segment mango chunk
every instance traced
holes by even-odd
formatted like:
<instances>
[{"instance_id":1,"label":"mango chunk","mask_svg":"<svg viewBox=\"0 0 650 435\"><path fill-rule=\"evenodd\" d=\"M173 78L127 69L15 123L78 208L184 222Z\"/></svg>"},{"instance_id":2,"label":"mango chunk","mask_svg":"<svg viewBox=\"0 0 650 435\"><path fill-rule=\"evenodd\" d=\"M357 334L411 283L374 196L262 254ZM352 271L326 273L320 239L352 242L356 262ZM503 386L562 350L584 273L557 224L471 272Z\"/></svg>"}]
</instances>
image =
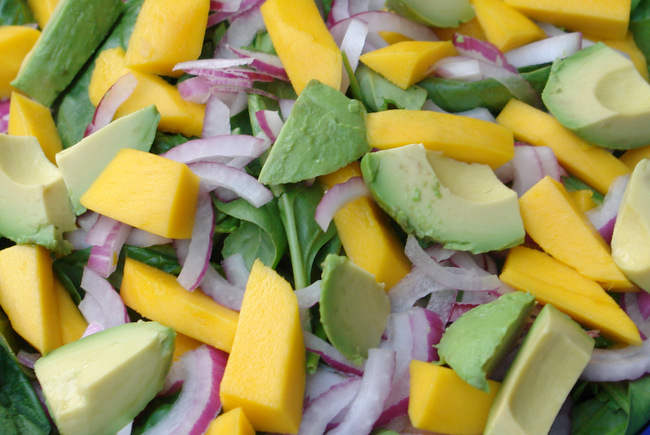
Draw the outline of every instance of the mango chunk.
<instances>
[{"instance_id":1,"label":"mango chunk","mask_svg":"<svg viewBox=\"0 0 650 435\"><path fill-rule=\"evenodd\" d=\"M569 191L568 193L571 198L578 206L581 210L585 212L594 208L598 205L593 198L593 191L589 189L579 189L581 190Z\"/></svg>"},{"instance_id":2,"label":"mango chunk","mask_svg":"<svg viewBox=\"0 0 650 435\"><path fill-rule=\"evenodd\" d=\"M546 38L545 32L530 19L517 10L509 6L501 0L471 0L473 6L478 20L486 35L488 41L504 52L541 39Z\"/></svg>"},{"instance_id":3,"label":"mango chunk","mask_svg":"<svg viewBox=\"0 0 650 435\"><path fill-rule=\"evenodd\" d=\"M577 204L573 200L563 185L547 175L520 197L519 201L524 227L529 236L545 251L552 256L574 268L583 275L600 283L605 289L617 291L634 290L635 286L625 276L613 260L610 247Z\"/></svg>"},{"instance_id":4,"label":"mango chunk","mask_svg":"<svg viewBox=\"0 0 650 435\"><path fill-rule=\"evenodd\" d=\"M38 245L16 245L0 251L0 305L9 319L14 330L41 353L45 354L61 345L61 330L59 324L59 314L57 302L53 287L52 259L48 250Z\"/></svg>"},{"instance_id":5,"label":"mango chunk","mask_svg":"<svg viewBox=\"0 0 650 435\"><path fill-rule=\"evenodd\" d=\"M287 73L295 92L299 95L310 80L315 79L336 89L340 89L342 76L342 59L339 48L327 28L313 0L267 0L260 9L268 32L274 47Z\"/></svg>"},{"instance_id":6,"label":"mango chunk","mask_svg":"<svg viewBox=\"0 0 650 435\"><path fill-rule=\"evenodd\" d=\"M18 93L14 92L11 97L10 108L10 114L8 126L8 133L12 135L36 137L43 151L50 162L56 164L55 157L56 153L62 150L62 143L51 113L50 109L35 101Z\"/></svg>"},{"instance_id":7,"label":"mango chunk","mask_svg":"<svg viewBox=\"0 0 650 435\"><path fill-rule=\"evenodd\" d=\"M487 37L476 16L468 21L460 24L456 27L447 28L439 27L432 28L440 40L449 41L453 40L455 34L460 34L476 38L485 41Z\"/></svg>"},{"instance_id":8,"label":"mango chunk","mask_svg":"<svg viewBox=\"0 0 650 435\"><path fill-rule=\"evenodd\" d=\"M60 325L62 345L78 340L83 334L88 326L88 323L81 313L79 309L68 292L58 279L54 276L53 281L53 286L55 297L58 307L59 323Z\"/></svg>"},{"instance_id":9,"label":"mango chunk","mask_svg":"<svg viewBox=\"0 0 650 435\"><path fill-rule=\"evenodd\" d=\"M469 163L485 163L494 169L511 160L514 155L514 143L512 133L507 129L493 123L463 116L438 112L395 109L368 114L366 120L367 136L370 146L383 150L415 143L422 143L426 149L441 151L449 157Z\"/></svg>"},{"instance_id":10,"label":"mango chunk","mask_svg":"<svg viewBox=\"0 0 650 435\"><path fill-rule=\"evenodd\" d=\"M232 350L228 359L220 389L220 394L225 412L241 407L256 431L288 433L294 434L298 432L302 415L303 398L305 383L305 352L297 299L289 283L272 269L264 265L258 258L253 265L245 291Z\"/></svg>"},{"instance_id":11,"label":"mango chunk","mask_svg":"<svg viewBox=\"0 0 650 435\"><path fill-rule=\"evenodd\" d=\"M167 82L163 78L153 74L140 72L129 68L125 65L125 51L120 47L102 51L95 61L95 66L88 89L90 101L97 106L106 92L123 75L132 73L137 80L137 86L133 93L117 110L115 117L118 118L134 112L150 105L154 104L161 115L159 129L166 132L181 133L187 136L201 137L203 121L205 114L205 105L189 102L182 99L177 88Z\"/></svg>"},{"instance_id":12,"label":"mango chunk","mask_svg":"<svg viewBox=\"0 0 650 435\"><path fill-rule=\"evenodd\" d=\"M32 48L40 35L40 31L26 26L0 26L0 52L2 55L0 58L0 99L10 98L13 89L10 83L16 76L20 68L22 61Z\"/></svg>"},{"instance_id":13,"label":"mango chunk","mask_svg":"<svg viewBox=\"0 0 650 435\"><path fill-rule=\"evenodd\" d=\"M605 149L590 144L580 138L561 124L551 115L518 100L512 98L497 117L497 123L512 131L515 139L534 145L550 147L554 152L559 162L565 169L601 194L606 194L613 180L619 176L632 172L629 168Z\"/></svg>"},{"instance_id":14,"label":"mango chunk","mask_svg":"<svg viewBox=\"0 0 650 435\"><path fill-rule=\"evenodd\" d=\"M200 341L181 333L177 332L174 345L173 361L179 360L182 355L186 352L195 349L204 344Z\"/></svg>"},{"instance_id":15,"label":"mango chunk","mask_svg":"<svg viewBox=\"0 0 650 435\"><path fill-rule=\"evenodd\" d=\"M625 164L632 172L637 164L642 160L646 158L650 158L650 144L642 147L631 149L624 152L618 159Z\"/></svg>"},{"instance_id":16,"label":"mango chunk","mask_svg":"<svg viewBox=\"0 0 650 435\"><path fill-rule=\"evenodd\" d=\"M120 150L81 198L80 202L84 207L146 231L168 238L182 239L191 237L199 189L199 178L186 165L143 151L127 148Z\"/></svg>"},{"instance_id":17,"label":"mango chunk","mask_svg":"<svg viewBox=\"0 0 650 435\"><path fill-rule=\"evenodd\" d=\"M430 75L430 67L439 60L445 57L457 55L455 47L450 41L403 41L361 55L359 60L372 69L402 89L406 89Z\"/></svg>"},{"instance_id":18,"label":"mango chunk","mask_svg":"<svg viewBox=\"0 0 650 435\"><path fill-rule=\"evenodd\" d=\"M483 433L490 408L499 389L501 383L488 380L490 392L485 392L468 384L457 375L452 369L434 364L416 360L412 360L409 365L411 378L408 411L409 417L414 427L432 432L456 435L467 435Z\"/></svg>"},{"instance_id":19,"label":"mango chunk","mask_svg":"<svg viewBox=\"0 0 650 435\"><path fill-rule=\"evenodd\" d=\"M178 284L176 277L157 268L127 257L124 267L124 274L120 290L120 294L125 304L145 317L170 327L183 334L226 352L230 352L238 319L238 313L217 303L199 290L192 292L186 290Z\"/></svg>"},{"instance_id":20,"label":"mango chunk","mask_svg":"<svg viewBox=\"0 0 650 435\"><path fill-rule=\"evenodd\" d=\"M335 214L334 219L338 234L348 258L354 263L373 275L378 283L385 283L386 292L411 271L411 263L405 255L403 246L390 226L388 218L371 197L363 197L349 203ZM319 182L328 189L337 184L343 183L352 177L362 177L358 161L353 163L330 174L319 177Z\"/></svg>"},{"instance_id":21,"label":"mango chunk","mask_svg":"<svg viewBox=\"0 0 650 435\"><path fill-rule=\"evenodd\" d=\"M28 5L32 12L40 28L43 29L49 20L50 16L59 2L59 0L27 0Z\"/></svg>"},{"instance_id":22,"label":"mango chunk","mask_svg":"<svg viewBox=\"0 0 650 435\"><path fill-rule=\"evenodd\" d=\"M218 416L210 425L205 435L255 435L255 431L241 408L235 408Z\"/></svg>"},{"instance_id":23,"label":"mango chunk","mask_svg":"<svg viewBox=\"0 0 650 435\"><path fill-rule=\"evenodd\" d=\"M598 283L585 277L569 266L543 252L522 246L517 246L509 251L505 264L500 276L502 281L516 289L534 294L538 302L544 304L551 304L583 325L600 331L602 335L624 344L641 345L641 340L637 327L615 301L602 288Z\"/></svg>"},{"instance_id":24,"label":"mango chunk","mask_svg":"<svg viewBox=\"0 0 650 435\"><path fill-rule=\"evenodd\" d=\"M548 0L541 2L537 0L504 0L505 3L521 12L532 19L551 23L572 30L600 36L604 38L619 39L624 39L628 29L629 17L632 3L628 0L595 1L577 0Z\"/></svg>"},{"instance_id":25,"label":"mango chunk","mask_svg":"<svg viewBox=\"0 0 650 435\"><path fill-rule=\"evenodd\" d=\"M172 71L174 65L180 62L198 59L202 48L210 7L210 0L145 0L142 5L127 47L125 65L130 68L143 72L176 77L180 77L184 71Z\"/></svg>"}]
</instances>

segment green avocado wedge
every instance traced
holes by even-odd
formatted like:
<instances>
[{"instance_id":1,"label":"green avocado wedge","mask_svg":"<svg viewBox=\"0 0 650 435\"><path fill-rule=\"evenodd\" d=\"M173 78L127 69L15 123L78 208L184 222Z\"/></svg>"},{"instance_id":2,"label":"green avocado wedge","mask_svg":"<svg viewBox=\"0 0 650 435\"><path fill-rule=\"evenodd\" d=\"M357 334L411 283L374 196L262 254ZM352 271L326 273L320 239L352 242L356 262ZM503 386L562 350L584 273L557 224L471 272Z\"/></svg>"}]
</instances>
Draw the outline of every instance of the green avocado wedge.
<instances>
[{"instance_id":1,"label":"green avocado wedge","mask_svg":"<svg viewBox=\"0 0 650 435\"><path fill-rule=\"evenodd\" d=\"M445 27L456 27L460 24L471 20L475 15L474 10L469 0L386 0L386 6L389 10L414 21L428 26Z\"/></svg>"}]
</instances>

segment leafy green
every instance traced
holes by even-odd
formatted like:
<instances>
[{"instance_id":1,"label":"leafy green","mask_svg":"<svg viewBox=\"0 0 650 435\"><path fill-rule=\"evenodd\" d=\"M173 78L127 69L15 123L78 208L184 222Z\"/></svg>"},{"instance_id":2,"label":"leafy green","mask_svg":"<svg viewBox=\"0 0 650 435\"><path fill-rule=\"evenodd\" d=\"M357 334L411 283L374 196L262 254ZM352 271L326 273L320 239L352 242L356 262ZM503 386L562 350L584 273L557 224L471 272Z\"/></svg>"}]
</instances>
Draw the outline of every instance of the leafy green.
<instances>
[{"instance_id":1,"label":"leafy green","mask_svg":"<svg viewBox=\"0 0 650 435\"><path fill-rule=\"evenodd\" d=\"M423 88L416 85L404 90L400 88L380 75L364 65L359 65L356 71L356 75L360 88L362 99L367 108L372 111L382 111L394 107L401 109L414 110L420 110L427 98L427 91Z\"/></svg>"},{"instance_id":2,"label":"leafy green","mask_svg":"<svg viewBox=\"0 0 650 435\"><path fill-rule=\"evenodd\" d=\"M90 255L91 248L85 248L87 249L74 251L70 254L63 257L58 258L53 261L53 269L54 273L70 294L74 302L78 305L85 293L80 286L83 273L83 269L87 262Z\"/></svg>"},{"instance_id":3,"label":"leafy green","mask_svg":"<svg viewBox=\"0 0 650 435\"><path fill-rule=\"evenodd\" d=\"M583 182L577 178L573 176L566 177L561 177L564 185L568 191L587 190L591 190L593 194L592 199L598 204L602 204L604 197L602 194L596 191Z\"/></svg>"},{"instance_id":4,"label":"leafy green","mask_svg":"<svg viewBox=\"0 0 650 435\"><path fill-rule=\"evenodd\" d=\"M178 275L181 270L174 247L170 245L161 245L145 248L126 245L125 244L126 256L132 258L148 265L156 267L170 274Z\"/></svg>"},{"instance_id":5,"label":"leafy green","mask_svg":"<svg viewBox=\"0 0 650 435\"><path fill-rule=\"evenodd\" d=\"M15 354L18 350L18 346L15 333L12 328L9 320L4 312L0 307L0 346L4 346L8 349Z\"/></svg>"},{"instance_id":6,"label":"leafy green","mask_svg":"<svg viewBox=\"0 0 650 435\"><path fill-rule=\"evenodd\" d=\"M25 0L0 0L0 25L21 25L35 22L33 15Z\"/></svg>"},{"instance_id":7,"label":"leafy green","mask_svg":"<svg viewBox=\"0 0 650 435\"><path fill-rule=\"evenodd\" d=\"M132 428L132 435L141 435L153 426L165 416L170 411L180 394L180 390L170 395L162 396L158 396L151 401L144 410L134 421Z\"/></svg>"},{"instance_id":8,"label":"leafy green","mask_svg":"<svg viewBox=\"0 0 650 435\"><path fill-rule=\"evenodd\" d=\"M632 34L637 45L645 57L650 68L650 0L641 0L631 12L629 24L629 30Z\"/></svg>"},{"instance_id":9,"label":"leafy green","mask_svg":"<svg viewBox=\"0 0 650 435\"><path fill-rule=\"evenodd\" d=\"M181 134L168 134L157 130L155 138L150 151L155 154L161 154L168 151L176 146L188 141L189 139L185 136Z\"/></svg>"}]
</instances>

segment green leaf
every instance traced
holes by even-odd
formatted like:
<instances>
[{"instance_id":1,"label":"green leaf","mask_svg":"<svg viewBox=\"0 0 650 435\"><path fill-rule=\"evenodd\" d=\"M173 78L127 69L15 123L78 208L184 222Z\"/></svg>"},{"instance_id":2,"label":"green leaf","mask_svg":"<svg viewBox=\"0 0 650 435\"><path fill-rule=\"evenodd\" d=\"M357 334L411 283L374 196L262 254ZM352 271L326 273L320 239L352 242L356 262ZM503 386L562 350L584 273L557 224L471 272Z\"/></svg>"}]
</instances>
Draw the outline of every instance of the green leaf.
<instances>
[{"instance_id":1,"label":"green leaf","mask_svg":"<svg viewBox=\"0 0 650 435\"><path fill-rule=\"evenodd\" d=\"M417 86L413 86L405 90L402 89L361 63L358 67L355 73L358 81L363 102L372 111L382 111L395 107L399 109L416 110L420 110L427 98L427 92L424 88Z\"/></svg>"},{"instance_id":2,"label":"green leaf","mask_svg":"<svg viewBox=\"0 0 650 435\"><path fill-rule=\"evenodd\" d=\"M181 270L174 247L170 245L161 245L144 248L127 245L125 245L126 252L126 256L132 258L148 265L156 267L170 274L178 275Z\"/></svg>"},{"instance_id":3,"label":"green leaf","mask_svg":"<svg viewBox=\"0 0 650 435\"><path fill-rule=\"evenodd\" d=\"M132 435L140 435L144 433L164 417L166 416L171 409L178 398L181 390L167 396L158 396L151 401L144 410L134 421L132 428Z\"/></svg>"},{"instance_id":4,"label":"green leaf","mask_svg":"<svg viewBox=\"0 0 650 435\"><path fill-rule=\"evenodd\" d=\"M591 190L593 194L592 199L598 204L602 204L604 197L602 194L596 191L583 182L577 178L573 176L566 177L562 177L563 184L568 191L587 190Z\"/></svg>"},{"instance_id":5,"label":"green leaf","mask_svg":"<svg viewBox=\"0 0 650 435\"><path fill-rule=\"evenodd\" d=\"M629 383L629 391L630 411L629 424L625 435L632 435L636 433L650 421L650 376L646 376Z\"/></svg>"},{"instance_id":6,"label":"green leaf","mask_svg":"<svg viewBox=\"0 0 650 435\"><path fill-rule=\"evenodd\" d=\"M28 6L25 0L0 0L0 25L21 25L36 22L31 11Z\"/></svg>"},{"instance_id":7,"label":"green leaf","mask_svg":"<svg viewBox=\"0 0 650 435\"><path fill-rule=\"evenodd\" d=\"M87 262L90 255L90 247L83 250L74 251L70 254L66 256L53 260L53 271L56 276L70 294L74 302L78 305L85 293L81 286L81 281L83 273L83 269Z\"/></svg>"},{"instance_id":8,"label":"green leaf","mask_svg":"<svg viewBox=\"0 0 650 435\"><path fill-rule=\"evenodd\" d=\"M150 151L155 154L161 154L166 152L178 145L186 142L190 139L181 134L174 134L164 133L158 130L157 129L155 138Z\"/></svg>"},{"instance_id":9,"label":"green leaf","mask_svg":"<svg viewBox=\"0 0 650 435\"><path fill-rule=\"evenodd\" d=\"M650 66L650 0L641 0L632 11L629 23L629 29L633 36L637 46L645 56L648 65Z\"/></svg>"}]
</instances>

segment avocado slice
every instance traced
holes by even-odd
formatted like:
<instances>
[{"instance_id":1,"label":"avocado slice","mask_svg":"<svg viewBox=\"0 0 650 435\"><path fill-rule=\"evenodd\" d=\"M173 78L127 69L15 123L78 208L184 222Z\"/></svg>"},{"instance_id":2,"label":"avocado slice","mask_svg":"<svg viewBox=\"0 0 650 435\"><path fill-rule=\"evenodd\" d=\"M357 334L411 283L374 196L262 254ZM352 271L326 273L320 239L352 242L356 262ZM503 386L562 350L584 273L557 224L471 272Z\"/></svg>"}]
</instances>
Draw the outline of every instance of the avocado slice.
<instances>
[{"instance_id":1,"label":"avocado slice","mask_svg":"<svg viewBox=\"0 0 650 435\"><path fill-rule=\"evenodd\" d=\"M600 42L553 64L549 78L542 94L542 99L549 110L563 125L588 142L607 148L618 149L629 149L647 145L650 141L650 86L639 73L632 61Z\"/></svg>"},{"instance_id":2,"label":"avocado slice","mask_svg":"<svg viewBox=\"0 0 650 435\"><path fill-rule=\"evenodd\" d=\"M418 23L428 26L443 27L455 27L474 18L475 14L474 10L469 0L387 0L386 5L387 9Z\"/></svg>"},{"instance_id":3,"label":"avocado slice","mask_svg":"<svg viewBox=\"0 0 650 435\"><path fill-rule=\"evenodd\" d=\"M465 313L447 328L437 346L441 364L448 364L464 381L477 388L489 393L489 386L487 378L511 349L523 330L526 323L535 305L535 297L531 294L517 291L505 294L492 302L480 305Z\"/></svg>"},{"instance_id":4,"label":"avocado slice","mask_svg":"<svg viewBox=\"0 0 650 435\"><path fill-rule=\"evenodd\" d=\"M413 144L366 154L361 161L361 169L363 177L377 203L408 233L413 233L417 237L444 244L446 248L477 253L504 249L521 244L525 234L516 193L500 182L489 166L476 163L470 164L452 159L439 152L427 150L420 144Z\"/></svg>"},{"instance_id":5,"label":"avocado slice","mask_svg":"<svg viewBox=\"0 0 650 435\"><path fill-rule=\"evenodd\" d=\"M536 318L502 383L489 413L484 434L489 435L516 434L547 435L562 405L590 359L594 346L594 340L574 321L551 305L547 303Z\"/></svg>"},{"instance_id":6,"label":"avocado slice","mask_svg":"<svg viewBox=\"0 0 650 435\"><path fill-rule=\"evenodd\" d=\"M355 264L346 257L329 253L322 265L323 269L321 286L320 309L321 322L331 344L347 358L355 364L360 365L367 356L368 350L379 345L390 311L390 301L384 289L384 285L376 282L374 276Z\"/></svg>"},{"instance_id":7,"label":"avocado slice","mask_svg":"<svg viewBox=\"0 0 650 435\"><path fill-rule=\"evenodd\" d=\"M154 322L140 321L116 326L85 337L58 348L37 360L34 367L36 376L42 387L47 406L60 432L67 435L87 434L112 435L122 428L141 412L160 390L171 365L176 334L173 329Z\"/></svg>"}]
</instances>

